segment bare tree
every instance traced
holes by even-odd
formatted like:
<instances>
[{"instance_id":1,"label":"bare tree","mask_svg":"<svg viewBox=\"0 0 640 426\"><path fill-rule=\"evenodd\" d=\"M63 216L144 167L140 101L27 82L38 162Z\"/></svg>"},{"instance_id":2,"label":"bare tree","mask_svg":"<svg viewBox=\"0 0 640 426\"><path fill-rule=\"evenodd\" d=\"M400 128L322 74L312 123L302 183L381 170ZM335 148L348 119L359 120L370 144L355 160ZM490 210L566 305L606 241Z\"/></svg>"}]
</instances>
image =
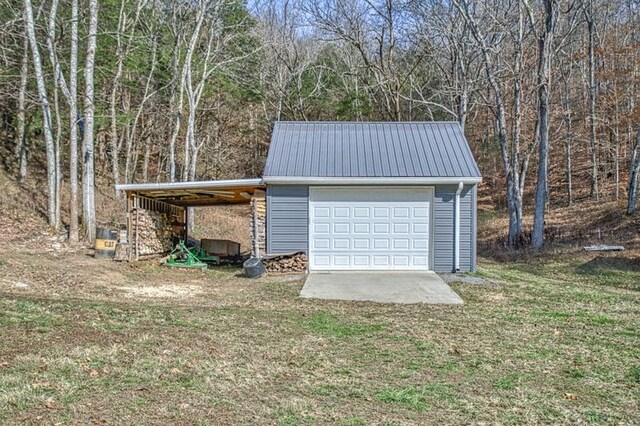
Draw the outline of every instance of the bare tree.
<instances>
[{"instance_id":1,"label":"bare tree","mask_svg":"<svg viewBox=\"0 0 640 426\"><path fill-rule=\"evenodd\" d=\"M538 39L538 67L537 72L538 94L538 119L537 132L539 152L535 201L534 223L532 235L532 247L537 248L542 247L544 240L545 215L548 192L548 167L550 118L549 113L549 87L551 83L551 62L553 50L553 43L558 16L559 0L544 0L544 26L541 32L537 31L534 13L527 0L525 0L531 26Z\"/></svg>"},{"instance_id":2,"label":"bare tree","mask_svg":"<svg viewBox=\"0 0 640 426\"><path fill-rule=\"evenodd\" d=\"M94 76L95 58L97 43L98 11L98 0L88 0L89 14L89 25L87 39L87 44L85 68L84 120L83 157L83 223L87 240L92 244L95 238L95 228L96 224L95 211L94 140L94 114L95 110L94 99Z\"/></svg>"},{"instance_id":3,"label":"bare tree","mask_svg":"<svg viewBox=\"0 0 640 426\"><path fill-rule=\"evenodd\" d=\"M587 24L588 36L588 80L589 102L589 116L591 163L591 196L598 200L598 163L596 117L596 92L595 69L595 14L593 4L593 0L586 0L587 5L584 9L584 13Z\"/></svg>"},{"instance_id":4,"label":"bare tree","mask_svg":"<svg viewBox=\"0 0 640 426\"><path fill-rule=\"evenodd\" d=\"M494 105L493 111L497 123L498 137L506 182L507 201L509 213L509 222L508 245L512 247L518 247L522 242L522 193L520 189L523 184L528 162L524 162L521 170L519 154L519 146L514 143L518 141L510 142L508 137L506 109L503 91L499 82L500 71L493 57L496 48L489 46L477 20L471 9L470 4L467 0L453 0L454 3L469 26L470 31L480 51L486 74L493 95Z\"/></svg>"},{"instance_id":5,"label":"bare tree","mask_svg":"<svg viewBox=\"0 0 640 426\"><path fill-rule=\"evenodd\" d=\"M632 214L635 212L637 204L637 194L638 176L640 173L640 127L639 125L636 138L631 151L631 160L629 172L629 177L627 195L628 195L627 210L627 214Z\"/></svg>"},{"instance_id":6,"label":"bare tree","mask_svg":"<svg viewBox=\"0 0 640 426\"><path fill-rule=\"evenodd\" d=\"M48 224L55 229L58 224L56 220L56 186L58 169L56 170L55 152L52 125L52 119L47 89L39 48L36 37L33 11L31 0L24 0L24 15L27 35L29 40L29 44L32 55L33 67L37 85L39 99L43 117L43 132L44 136L47 161L47 179L48 201Z\"/></svg>"},{"instance_id":7,"label":"bare tree","mask_svg":"<svg viewBox=\"0 0 640 426\"><path fill-rule=\"evenodd\" d=\"M69 217L69 241L73 244L77 243L79 239L78 222L78 130L77 126L78 122L77 89L78 47L78 0L71 0L71 36L70 49L69 72L69 165L70 196Z\"/></svg>"},{"instance_id":8,"label":"bare tree","mask_svg":"<svg viewBox=\"0 0 640 426\"><path fill-rule=\"evenodd\" d=\"M28 139L26 129L26 95L28 82L29 62L29 38L25 27L23 42L23 51L21 60L20 75L20 83L18 91L18 107L16 115L17 121L17 125L15 143L15 154L19 164L18 179L22 184L26 181L27 173L28 149Z\"/></svg>"}]
</instances>

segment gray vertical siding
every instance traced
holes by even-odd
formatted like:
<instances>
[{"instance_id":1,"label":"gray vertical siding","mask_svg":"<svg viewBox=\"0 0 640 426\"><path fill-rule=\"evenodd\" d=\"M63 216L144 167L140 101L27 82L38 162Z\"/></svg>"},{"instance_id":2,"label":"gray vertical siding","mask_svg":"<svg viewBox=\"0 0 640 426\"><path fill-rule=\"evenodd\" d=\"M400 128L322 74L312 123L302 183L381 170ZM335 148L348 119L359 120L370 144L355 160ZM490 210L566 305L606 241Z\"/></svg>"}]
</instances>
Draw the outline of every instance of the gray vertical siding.
<instances>
[{"instance_id":1,"label":"gray vertical siding","mask_svg":"<svg viewBox=\"0 0 640 426\"><path fill-rule=\"evenodd\" d=\"M308 224L309 192L308 186L294 185L269 185L267 189L267 253L273 254L308 250Z\"/></svg>"},{"instance_id":2,"label":"gray vertical siding","mask_svg":"<svg viewBox=\"0 0 640 426\"><path fill-rule=\"evenodd\" d=\"M439 272L451 272L454 268L454 209L456 185L442 185L435 188L434 211L434 251L433 270ZM475 185L464 186L461 193L460 206L460 271L474 271L476 262L475 226L476 221L475 206Z\"/></svg>"},{"instance_id":3,"label":"gray vertical siding","mask_svg":"<svg viewBox=\"0 0 640 426\"><path fill-rule=\"evenodd\" d=\"M300 185L270 185L267 189L267 253L272 254L308 250L308 231L309 187ZM433 213L433 252L431 269L438 272L452 272L454 267L454 202L457 185L442 185L435 187ZM476 185L469 185L462 188L460 209L460 271L475 271L477 254L476 247L477 213L476 215L477 191Z\"/></svg>"}]
</instances>

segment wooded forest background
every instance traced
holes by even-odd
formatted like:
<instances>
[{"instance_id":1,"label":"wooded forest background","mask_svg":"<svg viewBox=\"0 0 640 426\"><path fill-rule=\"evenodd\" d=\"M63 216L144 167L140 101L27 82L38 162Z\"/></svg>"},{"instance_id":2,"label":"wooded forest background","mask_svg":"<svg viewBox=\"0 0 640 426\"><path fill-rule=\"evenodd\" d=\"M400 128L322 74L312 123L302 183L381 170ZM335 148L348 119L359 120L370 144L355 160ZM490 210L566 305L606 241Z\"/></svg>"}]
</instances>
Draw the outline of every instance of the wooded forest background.
<instances>
[{"instance_id":1,"label":"wooded forest background","mask_svg":"<svg viewBox=\"0 0 640 426\"><path fill-rule=\"evenodd\" d=\"M509 214L508 246L543 245L546 208L551 204L569 205L584 198L597 200L627 198L627 213L635 212L640 156L640 0L617 0L297 0L2 0L0 26L0 125L5 167L23 183L31 178L29 162L39 154L47 163L48 224L55 229L63 227L61 210L68 211L69 240L94 239L96 174L118 183L257 177L261 175L273 122L279 120L456 120L463 126L485 178L485 186ZM523 215L530 207L534 212L532 235L525 237ZM69 191L69 203L62 206L62 191Z\"/></svg>"}]
</instances>

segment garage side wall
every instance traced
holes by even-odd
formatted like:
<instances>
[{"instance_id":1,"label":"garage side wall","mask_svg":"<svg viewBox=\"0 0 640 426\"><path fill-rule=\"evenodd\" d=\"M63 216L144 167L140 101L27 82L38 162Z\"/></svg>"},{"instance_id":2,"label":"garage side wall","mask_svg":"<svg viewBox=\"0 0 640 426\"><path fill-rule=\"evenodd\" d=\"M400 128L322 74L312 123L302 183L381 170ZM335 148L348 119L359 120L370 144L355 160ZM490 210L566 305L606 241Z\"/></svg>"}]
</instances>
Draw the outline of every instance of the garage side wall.
<instances>
[{"instance_id":1,"label":"garage side wall","mask_svg":"<svg viewBox=\"0 0 640 426\"><path fill-rule=\"evenodd\" d=\"M439 185L435 187L434 208L434 270L438 272L452 272L454 268L454 210L456 185ZM476 267L476 185L464 186L460 196L460 271L475 271Z\"/></svg>"},{"instance_id":2,"label":"garage side wall","mask_svg":"<svg viewBox=\"0 0 640 426\"><path fill-rule=\"evenodd\" d=\"M308 229L309 187L298 185L269 185L267 189L267 254L286 253L296 251L308 251Z\"/></svg>"}]
</instances>

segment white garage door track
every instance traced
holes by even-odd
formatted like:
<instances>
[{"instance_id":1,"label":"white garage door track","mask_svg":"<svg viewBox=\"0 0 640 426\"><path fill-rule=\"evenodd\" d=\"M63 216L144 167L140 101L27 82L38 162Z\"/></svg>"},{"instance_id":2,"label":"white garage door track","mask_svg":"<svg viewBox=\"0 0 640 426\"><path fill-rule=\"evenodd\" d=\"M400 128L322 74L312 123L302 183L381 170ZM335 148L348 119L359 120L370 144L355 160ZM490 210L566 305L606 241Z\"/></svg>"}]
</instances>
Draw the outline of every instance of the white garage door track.
<instances>
[{"instance_id":1,"label":"white garage door track","mask_svg":"<svg viewBox=\"0 0 640 426\"><path fill-rule=\"evenodd\" d=\"M421 303L430 304L462 304L463 300L434 272L332 272L330 273L311 273L307 278L300 295L304 298L358 301L370 301L382 303L390 303L413 304Z\"/></svg>"}]
</instances>

